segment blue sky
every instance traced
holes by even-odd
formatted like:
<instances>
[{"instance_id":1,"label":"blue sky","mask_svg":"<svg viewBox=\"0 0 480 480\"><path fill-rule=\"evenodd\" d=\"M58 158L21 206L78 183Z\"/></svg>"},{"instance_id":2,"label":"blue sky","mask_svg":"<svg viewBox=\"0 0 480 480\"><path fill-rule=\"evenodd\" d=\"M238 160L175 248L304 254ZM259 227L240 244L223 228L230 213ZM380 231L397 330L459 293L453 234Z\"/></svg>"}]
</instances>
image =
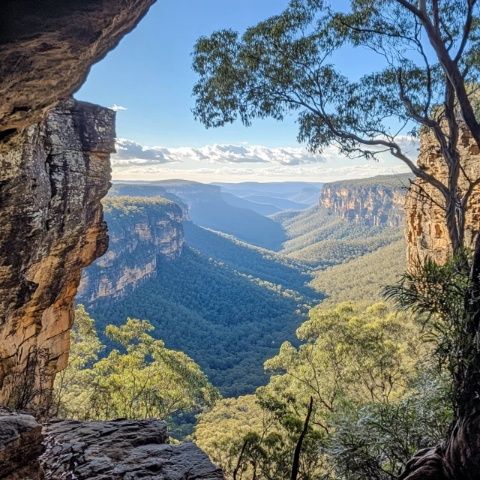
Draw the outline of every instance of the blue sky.
<instances>
[{"instance_id":1,"label":"blue sky","mask_svg":"<svg viewBox=\"0 0 480 480\"><path fill-rule=\"evenodd\" d=\"M117 137L129 140L121 145L120 154L112 158L114 178L155 179L178 177L207 181L276 180L300 179L327 180L401 171L398 164L387 161L385 165L335 158L333 150L322 157L307 156L304 162L299 160L303 148L296 143L297 126L291 118L280 123L272 120L256 121L249 129L238 123L215 129L206 129L194 119L191 112L194 102L191 93L196 78L191 66L191 54L195 40L220 28L232 28L240 31L264 18L282 11L289 0L158 0L135 30L125 37L118 47L92 68L86 82L76 94L76 98L108 106L121 106L117 114ZM375 59L367 54L363 55L347 50L336 59L339 66L350 76L357 76L368 68L374 68ZM136 162L132 152L140 152Z\"/></svg>"}]
</instances>

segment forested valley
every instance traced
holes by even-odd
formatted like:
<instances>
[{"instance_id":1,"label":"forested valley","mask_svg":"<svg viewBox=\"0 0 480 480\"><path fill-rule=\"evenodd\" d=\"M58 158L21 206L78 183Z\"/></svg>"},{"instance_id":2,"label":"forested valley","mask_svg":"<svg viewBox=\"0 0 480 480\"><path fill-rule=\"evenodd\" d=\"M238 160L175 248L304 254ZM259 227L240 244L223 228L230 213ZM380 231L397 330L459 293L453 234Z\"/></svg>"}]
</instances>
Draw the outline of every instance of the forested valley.
<instances>
[{"instance_id":1,"label":"forested valley","mask_svg":"<svg viewBox=\"0 0 480 480\"><path fill-rule=\"evenodd\" d=\"M105 379L107 371L114 375L107 362L118 362L123 350L137 360L133 367L126 356L126 364L135 369L126 375L137 376L146 369L164 371L162 364L148 365L149 350L155 337L162 342L163 351L184 352L205 376L205 387L185 380L182 402L168 409L169 398L161 399L163 416L170 419L173 434L182 437L193 434L197 415L214 407L216 395L256 405L255 392L269 384L273 370L263 366L284 349L284 342L297 349L304 341L296 332L319 304L334 305L350 299L363 306L381 299L381 287L403 271L405 258L401 228L383 224L371 225L361 219L352 221L322 205L319 186L302 186L309 193L315 190L315 196L308 197L301 210L276 211L262 218L277 225L285 239L277 251L252 244L231 234L232 228L228 224L224 231L215 230L201 211L206 208L215 217L212 203L203 201L203 194L211 195L212 188L193 182L114 185L113 192L105 202L105 211L113 239L110 247L113 260L106 263L101 259L86 272L86 291L81 292L77 314L80 319L91 318L91 328L78 332L77 345L91 345L85 361L72 362L64 377L58 405L77 404L71 399L89 397L91 404L86 409L91 412L109 401L92 394L77 395L86 379L91 387L100 381L114 404L96 412L98 416L128 414L116 411L122 374L118 377L117 386ZM102 277L124 277L150 261L150 254L155 256L155 270L139 281L98 297L90 291ZM298 195L298 191L281 184L247 185L236 203L227 197L231 203L241 204L245 197L264 203L275 188L271 203L293 202L290 195ZM141 356L125 343L120 343L111 330L129 328L131 342L135 337L147 339ZM149 407L145 391L142 406L133 408L137 412L158 412L157 407ZM209 415L216 415L217 406L201 421L198 432L200 442ZM397 188L388 180L379 177L371 182L389 189ZM256 230L257 224L252 224L255 235L266 235L258 244L268 244L269 231ZM219 452L209 444L201 446L220 463ZM229 222L238 226L237 215L244 211L233 206ZM193 220L188 204L196 204L199 225ZM230 203L221 202L218 209L230 208ZM169 245L179 249L172 257ZM277 200L283 189L285 199ZM383 263L396 268L380 268ZM179 233L185 243L179 246ZM175 209L175 200L183 213ZM250 209L248 216L259 212ZM237 433L232 429L232 442ZM70 417L76 408L69 408ZM234 448L228 441L225 448ZM241 184L230 189L242 189ZM80 347L79 355L86 355Z\"/></svg>"},{"instance_id":2,"label":"forested valley","mask_svg":"<svg viewBox=\"0 0 480 480\"><path fill-rule=\"evenodd\" d=\"M149 0L97 0L82 2L6 1L0 35L3 102L0 117L1 197L0 326L0 478L7 480L110 479L201 480L479 480L480 466L480 0L300 0L176 2Z\"/></svg>"}]
</instances>

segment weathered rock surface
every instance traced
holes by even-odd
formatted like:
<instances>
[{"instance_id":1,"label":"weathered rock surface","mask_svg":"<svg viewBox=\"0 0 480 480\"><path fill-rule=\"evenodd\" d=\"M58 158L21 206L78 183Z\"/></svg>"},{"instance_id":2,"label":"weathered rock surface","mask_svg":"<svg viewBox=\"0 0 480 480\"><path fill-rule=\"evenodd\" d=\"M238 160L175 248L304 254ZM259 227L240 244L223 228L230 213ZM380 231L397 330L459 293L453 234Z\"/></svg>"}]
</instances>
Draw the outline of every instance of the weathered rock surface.
<instances>
[{"instance_id":1,"label":"weathered rock surface","mask_svg":"<svg viewBox=\"0 0 480 480\"><path fill-rule=\"evenodd\" d=\"M41 459L45 480L75 479L80 480L150 479L161 480L220 480L224 478L222 472L212 464L206 455L191 443L176 445L169 445L166 423L154 420L138 421L119 420L106 422L86 422L64 421L50 424L45 428L46 450Z\"/></svg>"},{"instance_id":2,"label":"weathered rock surface","mask_svg":"<svg viewBox=\"0 0 480 480\"><path fill-rule=\"evenodd\" d=\"M108 240L100 201L109 188L110 170L109 157L114 145L114 112L101 107L73 101L69 97L83 82L91 65L102 58L142 17L155 0L3 0L0 18L0 257L0 405L28 406L38 410L46 404L55 373L67 364L73 300L80 280L81 269L105 252ZM166 444L166 429L162 422L61 422L47 427L44 444L40 425L30 415L1 410L0 415L0 478L8 480L75 479L129 479L214 480L224 477L193 444L174 446ZM45 450L40 463L38 456Z\"/></svg>"},{"instance_id":3,"label":"weathered rock surface","mask_svg":"<svg viewBox=\"0 0 480 480\"><path fill-rule=\"evenodd\" d=\"M94 105L68 100L59 104L40 124L29 127L0 145L0 284L0 404L18 407L33 406L42 398L46 398L56 372L66 365L69 346L69 331L72 321L72 304L80 278L81 269L105 252L107 247L106 225L103 221L100 199L108 192L110 176L109 156L114 147L114 112Z\"/></svg>"},{"instance_id":4,"label":"weathered rock surface","mask_svg":"<svg viewBox=\"0 0 480 480\"><path fill-rule=\"evenodd\" d=\"M105 219L108 225L110 242L108 252L87 269L83 271L82 279L77 296L79 302L87 304L99 298L107 296L112 297L122 295L127 289L134 288L139 282L156 274L157 270L157 259L161 257L169 259L177 258L181 254L184 243L184 238L182 222L183 216L181 208L172 201L158 197L137 198L133 197L111 197L104 200Z\"/></svg>"},{"instance_id":5,"label":"weathered rock surface","mask_svg":"<svg viewBox=\"0 0 480 480\"><path fill-rule=\"evenodd\" d=\"M104 57L106 53L115 47L121 38L135 26L155 0L3 0L1 5L0 28L0 138L9 134L14 129L24 128L40 121L44 113L56 102L60 99L68 97L83 83L91 65Z\"/></svg>"},{"instance_id":6,"label":"weathered rock surface","mask_svg":"<svg viewBox=\"0 0 480 480\"><path fill-rule=\"evenodd\" d=\"M102 58L144 15L154 0L4 0L0 17L0 190L0 404L22 405L35 403L50 386L55 371L64 366L67 358L71 303L79 280L80 268L87 265L105 251L106 237L99 201L108 188L109 168L108 156L113 146L113 112L97 107L62 102L56 111L48 113L55 104L70 96L83 82L91 65Z\"/></svg>"},{"instance_id":7,"label":"weathered rock surface","mask_svg":"<svg viewBox=\"0 0 480 480\"><path fill-rule=\"evenodd\" d=\"M213 465L205 454L191 443L176 445L169 445L166 423L158 420L124 420L88 422L68 421L54 422L43 427L31 415L13 412L3 409L0 413L0 479L7 480L112 480L118 479L133 480L137 479L166 480L220 480L224 478L220 469Z\"/></svg>"},{"instance_id":8,"label":"weathered rock surface","mask_svg":"<svg viewBox=\"0 0 480 480\"><path fill-rule=\"evenodd\" d=\"M403 224L405 195L409 182L409 175L393 175L391 176L379 176L364 180L354 180L329 183L324 185L320 199L320 205L332 211L341 217L356 224L364 224L372 226L383 226L398 227Z\"/></svg>"},{"instance_id":9,"label":"weathered rock surface","mask_svg":"<svg viewBox=\"0 0 480 480\"><path fill-rule=\"evenodd\" d=\"M0 409L0 478L6 480L40 480L41 478L38 458L44 449L42 442L43 438L41 426L31 415L11 412L5 409Z\"/></svg>"},{"instance_id":10,"label":"weathered rock surface","mask_svg":"<svg viewBox=\"0 0 480 480\"><path fill-rule=\"evenodd\" d=\"M423 261L427 256L439 262L444 262L451 252L445 218L445 212L441 207L444 203L440 193L433 187L418 178L409 190L405 204L408 266L414 267ZM422 134L418 165L441 181L446 183L447 169L434 136L431 132ZM464 171L469 178L477 179L480 169L480 149L467 131L462 130L459 142L459 151ZM467 207L466 218L466 244L471 245L475 232L480 231L480 186L477 185ZM460 188L467 189L467 181L462 174L459 180Z\"/></svg>"}]
</instances>

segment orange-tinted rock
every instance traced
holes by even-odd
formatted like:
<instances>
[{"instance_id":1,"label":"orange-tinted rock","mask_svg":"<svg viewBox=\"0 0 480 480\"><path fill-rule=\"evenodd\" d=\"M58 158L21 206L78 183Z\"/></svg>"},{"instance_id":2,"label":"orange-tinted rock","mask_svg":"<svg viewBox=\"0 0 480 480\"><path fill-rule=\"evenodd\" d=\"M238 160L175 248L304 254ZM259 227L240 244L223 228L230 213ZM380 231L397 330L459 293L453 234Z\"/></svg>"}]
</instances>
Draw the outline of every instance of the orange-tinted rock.
<instances>
[{"instance_id":1,"label":"orange-tinted rock","mask_svg":"<svg viewBox=\"0 0 480 480\"><path fill-rule=\"evenodd\" d=\"M445 261L451 253L451 249L445 220L444 203L442 196L436 189L418 178L408 191L405 207L406 213L406 228L408 265L413 268L429 257L441 263ZM421 137L420 153L418 160L418 165L444 183L447 179L447 167L442 157L436 140L431 132L424 132ZM459 142L459 151L464 171L470 179L476 179L480 173L480 152L476 143L466 130L462 130ZM474 232L480 230L480 187L476 186L468 206L466 216L466 246L471 246ZM469 184L462 174L459 183L461 189L466 189Z\"/></svg>"},{"instance_id":2,"label":"orange-tinted rock","mask_svg":"<svg viewBox=\"0 0 480 480\"><path fill-rule=\"evenodd\" d=\"M381 176L365 179L335 182L326 184L323 189L320 199L320 205L334 212L341 217L356 224L364 224L372 226L383 226L398 227L403 224L405 195L410 175L403 175Z\"/></svg>"},{"instance_id":3,"label":"orange-tinted rock","mask_svg":"<svg viewBox=\"0 0 480 480\"><path fill-rule=\"evenodd\" d=\"M41 399L47 399L55 373L65 367L68 356L73 300L76 293L82 269L106 251L108 240L100 199L108 192L110 177L109 157L114 147L114 111L94 105L68 100L59 104L40 124L29 127L2 145L0 153L0 202L1 206L0 227L2 234L0 238L0 404L18 407L33 406Z\"/></svg>"},{"instance_id":4,"label":"orange-tinted rock","mask_svg":"<svg viewBox=\"0 0 480 480\"><path fill-rule=\"evenodd\" d=\"M0 234L0 404L33 405L48 390L55 372L66 364L72 303L80 277L80 270L105 251L107 239L100 201L108 188L110 171L109 154L113 147L113 112L99 107L65 101L83 82L91 66L117 45L121 38L133 28L155 0L4 0L1 7L0 24ZM58 109L50 111L59 102Z\"/></svg>"}]
</instances>

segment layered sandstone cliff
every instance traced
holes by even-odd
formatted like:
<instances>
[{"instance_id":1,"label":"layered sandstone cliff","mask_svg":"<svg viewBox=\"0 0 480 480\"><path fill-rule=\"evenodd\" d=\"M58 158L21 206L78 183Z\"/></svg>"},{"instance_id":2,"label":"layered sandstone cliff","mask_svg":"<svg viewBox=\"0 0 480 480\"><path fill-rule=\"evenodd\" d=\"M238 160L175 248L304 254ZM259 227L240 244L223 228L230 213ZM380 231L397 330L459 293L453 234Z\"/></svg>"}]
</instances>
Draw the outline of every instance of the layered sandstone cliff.
<instances>
[{"instance_id":1,"label":"layered sandstone cliff","mask_svg":"<svg viewBox=\"0 0 480 480\"><path fill-rule=\"evenodd\" d=\"M442 206L444 202L439 191L422 180L417 179L409 190L405 203L406 219L407 253L408 265L415 266L424 261L426 257L432 258L441 263L447 259L451 252L445 218L445 212ZM421 146L418 161L418 165L436 178L445 183L447 179L447 168L443 159L437 142L431 132L424 132L421 137ZM459 141L459 152L463 169L468 178L475 179L479 176L480 168L480 149L467 130L462 130ZM467 207L466 216L466 244L471 246L474 234L480 230L480 186L476 186ZM459 180L460 189L465 189L469 186L463 173Z\"/></svg>"},{"instance_id":2,"label":"layered sandstone cliff","mask_svg":"<svg viewBox=\"0 0 480 480\"><path fill-rule=\"evenodd\" d=\"M110 247L107 253L84 271L78 294L78 301L86 304L102 297L113 297L121 295L128 289L133 288L143 280L156 274L158 258L175 259L181 254L184 244L183 225L182 227L183 213L180 207L171 201L160 197L110 197L104 201L105 209L105 219L109 228Z\"/></svg>"},{"instance_id":3,"label":"layered sandstone cliff","mask_svg":"<svg viewBox=\"0 0 480 480\"><path fill-rule=\"evenodd\" d=\"M373 226L381 226L398 227L403 224L405 195L409 180L409 175L394 175L390 176L379 176L363 180L342 181L325 184L320 197L320 205L330 210L341 217L356 224L363 224Z\"/></svg>"},{"instance_id":4,"label":"layered sandstone cliff","mask_svg":"<svg viewBox=\"0 0 480 480\"><path fill-rule=\"evenodd\" d=\"M71 307L80 277L80 270L105 251L107 239L100 201L109 187L109 155L113 148L114 130L114 114L107 109L65 100L83 82L90 67L116 45L123 35L134 27L155 0L81 0L63 1L5 0L2 4L0 25L0 208L0 404L36 406L40 398L46 398L55 372L65 366L68 353L68 331L71 325Z\"/></svg>"},{"instance_id":5,"label":"layered sandstone cliff","mask_svg":"<svg viewBox=\"0 0 480 480\"><path fill-rule=\"evenodd\" d=\"M107 250L107 237L100 200L108 192L110 176L109 156L114 147L114 112L94 105L68 100L57 105L40 124L29 127L0 146L1 183L0 246L0 404L22 407L35 403L50 388L55 372L65 367L68 355L73 300L80 277L81 269Z\"/></svg>"}]
</instances>

